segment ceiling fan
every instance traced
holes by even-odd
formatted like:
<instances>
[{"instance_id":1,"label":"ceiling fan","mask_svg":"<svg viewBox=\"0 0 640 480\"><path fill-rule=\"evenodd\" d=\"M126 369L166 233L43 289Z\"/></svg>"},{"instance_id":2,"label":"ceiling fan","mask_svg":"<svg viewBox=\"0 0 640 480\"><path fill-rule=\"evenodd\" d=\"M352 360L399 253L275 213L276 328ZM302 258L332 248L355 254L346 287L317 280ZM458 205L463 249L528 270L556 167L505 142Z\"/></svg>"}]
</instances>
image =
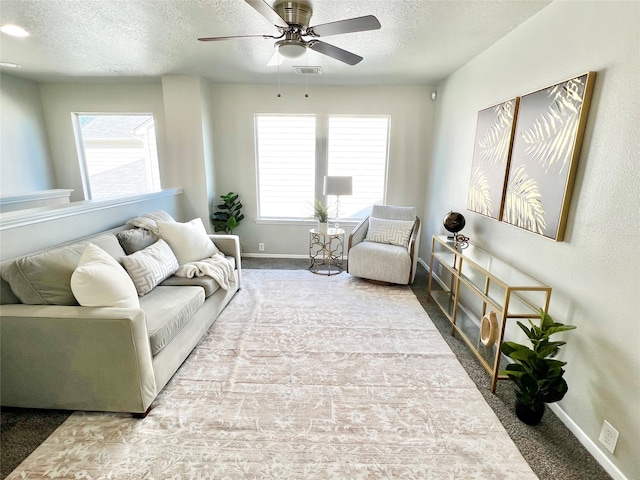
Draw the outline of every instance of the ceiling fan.
<instances>
[{"instance_id":1,"label":"ceiling fan","mask_svg":"<svg viewBox=\"0 0 640 480\"><path fill-rule=\"evenodd\" d=\"M381 25L376 17L372 15L354 18L313 26L308 26L313 12L311 5L306 0L284 1L277 1L272 8L265 0L244 0L252 7L271 22L280 32L280 36L268 35L246 35L197 38L203 42L224 40L236 38L248 38L255 37L278 40L275 44L276 50L267 65L277 65L283 62L283 57L291 59L296 58L304 54L307 48L336 59L350 65L355 65L364 59L360 56L316 39L320 37L379 29ZM308 41L302 37L311 37Z\"/></svg>"}]
</instances>

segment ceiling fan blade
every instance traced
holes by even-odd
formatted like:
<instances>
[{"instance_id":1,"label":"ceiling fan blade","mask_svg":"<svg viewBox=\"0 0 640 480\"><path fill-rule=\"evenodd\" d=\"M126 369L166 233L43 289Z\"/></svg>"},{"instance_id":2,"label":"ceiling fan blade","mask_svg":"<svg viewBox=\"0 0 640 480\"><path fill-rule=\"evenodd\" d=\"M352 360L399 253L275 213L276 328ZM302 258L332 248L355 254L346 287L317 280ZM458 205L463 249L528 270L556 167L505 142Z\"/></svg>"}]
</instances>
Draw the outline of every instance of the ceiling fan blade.
<instances>
[{"instance_id":1,"label":"ceiling fan blade","mask_svg":"<svg viewBox=\"0 0 640 480\"><path fill-rule=\"evenodd\" d=\"M357 55L319 40L312 40L307 43L308 47L315 51L351 65L355 65L364 59Z\"/></svg>"},{"instance_id":2,"label":"ceiling fan blade","mask_svg":"<svg viewBox=\"0 0 640 480\"><path fill-rule=\"evenodd\" d=\"M284 60L284 58L280 54L277 48L276 48L273 54L267 64L267 66L277 66L282 64Z\"/></svg>"},{"instance_id":3,"label":"ceiling fan blade","mask_svg":"<svg viewBox=\"0 0 640 480\"><path fill-rule=\"evenodd\" d=\"M207 42L225 40L239 38L268 38L272 39L279 38L274 36L264 35L240 35L236 36L232 36L212 37L206 37L198 38L199 41Z\"/></svg>"},{"instance_id":4,"label":"ceiling fan blade","mask_svg":"<svg viewBox=\"0 0 640 480\"><path fill-rule=\"evenodd\" d=\"M246 4L247 3L273 24L279 27L288 28L288 23L276 12L272 9L270 5L263 0L245 0Z\"/></svg>"},{"instance_id":5,"label":"ceiling fan blade","mask_svg":"<svg viewBox=\"0 0 640 480\"><path fill-rule=\"evenodd\" d=\"M317 37L323 37L333 35L380 29L381 25L377 18L371 14L367 16L359 17L314 26L307 28L307 34Z\"/></svg>"}]
</instances>

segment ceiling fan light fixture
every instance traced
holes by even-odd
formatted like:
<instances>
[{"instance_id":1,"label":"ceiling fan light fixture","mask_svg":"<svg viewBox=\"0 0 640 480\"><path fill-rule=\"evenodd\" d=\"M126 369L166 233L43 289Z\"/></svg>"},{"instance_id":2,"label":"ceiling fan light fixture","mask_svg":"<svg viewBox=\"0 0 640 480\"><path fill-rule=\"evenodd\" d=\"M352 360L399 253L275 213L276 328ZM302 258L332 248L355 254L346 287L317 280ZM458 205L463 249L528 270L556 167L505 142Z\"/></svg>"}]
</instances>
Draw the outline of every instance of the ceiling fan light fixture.
<instances>
[{"instance_id":1,"label":"ceiling fan light fixture","mask_svg":"<svg viewBox=\"0 0 640 480\"><path fill-rule=\"evenodd\" d=\"M278 51L280 55L288 59L293 59L297 58L301 56L305 53L306 49L305 45L297 41L289 40L283 40L277 43L278 47Z\"/></svg>"},{"instance_id":2,"label":"ceiling fan light fixture","mask_svg":"<svg viewBox=\"0 0 640 480\"><path fill-rule=\"evenodd\" d=\"M23 38L27 37L31 34L22 27L18 25L12 24L5 24L0 27L0 31L6 34L14 37Z\"/></svg>"}]
</instances>

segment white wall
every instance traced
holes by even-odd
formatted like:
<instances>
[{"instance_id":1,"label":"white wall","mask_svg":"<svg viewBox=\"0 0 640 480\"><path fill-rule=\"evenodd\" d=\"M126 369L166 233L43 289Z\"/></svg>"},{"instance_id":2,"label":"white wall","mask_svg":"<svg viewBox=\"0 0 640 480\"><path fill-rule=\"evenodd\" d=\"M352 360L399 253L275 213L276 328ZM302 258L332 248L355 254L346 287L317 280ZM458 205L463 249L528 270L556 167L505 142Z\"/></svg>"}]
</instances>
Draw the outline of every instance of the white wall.
<instances>
[{"instance_id":1,"label":"white wall","mask_svg":"<svg viewBox=\"0 0 640 480\"><path fill-rule=\"evenodd\" d=\"M5 195L32 192L57 188L50 160L43 110L39 87L37 83L8 75L3 73L0 77L0 129L2 136L0 143L0 194Z\"/></svg>"},{"instance_id":2,"label":"white wall","mask_svg":"<svg viewBox=\"0 0 640 480\"><path fill-rule=\"evenodd\" d=\"M560 356L567 364L568 395L557 405L559 414L616 478L640 478L638 450L640 443L640 262L640 202L638 193L640 136L640 2L582 2L556 1L440 84L434 123L434 141L425 206L427 214L421 257L426 258L430 235L444 233L442 218L449 210L463 211L468 223L463 233L482 246L553 287L550 314L559 321L579 327L563 336L568 342ZM465 210L478 111L503 101L590 71L598 71L564 242L558 243ZM604 418L621 432L614 456L604 450L597 440Z\"/></svg>"},{"instance_id":3,"label":"white wall","mask_svg":"<svg viewBox=\"0 0 640 480\"><path fill-rule=\"evenodd\" d=\"M170 75L162 77L162 92L164 104L167 149L163 164L165 168L161 176L167 187L184 187L184 214L188 220L198 217L202 218L207 230L210 230L209 209L208 175L206 161L210 160L205 152L205 139L211 134L204 129L206 105L203 100L203 82L199 77L183 75Z\"/></svg>"},{"instance_id":4,"label":"white wall","mask_svg":"<svg viewBox=\"0 0 640 480\"><path fill-rule=\"evenodd\" d=\"M293 224L259 224L255 221L257 213L255 146L254 139L254 113L310 113L318 115L319 122L326 122L327 114L378 114L391 115L391 126L387 194L386 204L416 206L421 217L426 177L427 160L434 105L430 98L431 87L309 87L309 98L304 98L305 86L283 86L281 90L282 97L277 98L277 86L248 86L212 85L213 121L216 191L222 194L232 191L239 193L244 207L245 219L234 233L239 233L244 253L258 252L258 242L265 243L265 255L308 255L308 232L311 225Z\"/></svg>"},{"instance_id":5,"label":"white wall","mask_svg":"<svg viewBox=\"0 0 640 480\"><path fill-rule=\"evenodd\" d=\"M118 199L77 202L58 208L38 208L4 214L0 220L0 261L4 261L78 239L124 225L127 220L148 212L163 210L180 220L183 198L182 189L168 189L162 191Z\"/></svg>"},{"instance_id":6,"label":"white wall","mask_svg":"<svg viewBox=\"0 0 640 480\"><path fill-rule=\"evenodd\" d=\"M100 84L66 83L64 84L40 84L44 113L47 129L52 162L56 177L56 185L60 188L73 188L74 192L71 197L71 202L85 200L72 121L72 113L92 112L113 113L150 113L154 115L161 178L168 178L165 173L168 169L165 141L165 122L162 87L159 83L137 84ZM176 185L167 185L163 183L163 187Z\"/></svg>"}]
</instances>

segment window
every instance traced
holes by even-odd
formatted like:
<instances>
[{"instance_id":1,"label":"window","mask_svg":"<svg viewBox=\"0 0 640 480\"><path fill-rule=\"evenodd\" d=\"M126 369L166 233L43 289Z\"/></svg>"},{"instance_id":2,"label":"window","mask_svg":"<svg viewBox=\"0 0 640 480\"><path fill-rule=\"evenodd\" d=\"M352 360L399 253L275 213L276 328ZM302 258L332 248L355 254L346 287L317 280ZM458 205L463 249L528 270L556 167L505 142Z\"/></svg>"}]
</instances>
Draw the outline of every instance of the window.
<instances>
[{"instance_id":1,"label":"window","mask_svg":"<svg viewBox=\"0 0 640 480\"><path fill-rule=\"evenodd\" d=\"M139 194L160 190L161 186L159 175L154 119L151 114L74 114L74 121L78 150L85 188L86 199L100 199Z\"/></svg>"},{"instance_id":2,"label":"window","mask_svg":"<svg viewBox=\"0 0 640 480\"><path fill-rule=\"evenodd\" d=\"M383 203L384 197L387 165L389 120L388 116L371 117L367 116L330 116L328 126L328 161L327 174L331 176L353 176L353 194L349 196L341 196L340 201L340 218L361 219L368 215L373 204Z\"/></svg>"},{"instance_id":3,"label":"window","mask_svg":"<svg viewBox=\"0 0 640 480\"><path fill-rule=\"evenodd\" d=\"M326 133L318 132L317 117L312 115L273 115L259 114L255 117L258 182L258 201L259 219L306 219L312 215L312 206L315 199L323 199L322 184L324 175L353 176L353 195L340 197L340 218L360 219L368 215L373 204L383 202L386 182L390 116L358 116L332 115L327 118ZM330 198L331 206L335 206L335 198ZM327 137L326 143L317 139Z\"/></svg>"},{"instance_id":4,"label":"window","mask_svg":"<svg viewBox=\"0 0 640 480\"><path fill-rule=\"evenodd\" d=\"M258 171L258 198L260 218L305 218L312 216L312 207L315 196L315 176L316 120L314 116L285 115L256 115L256 140Z\"/></svg>"}]
</instances>

